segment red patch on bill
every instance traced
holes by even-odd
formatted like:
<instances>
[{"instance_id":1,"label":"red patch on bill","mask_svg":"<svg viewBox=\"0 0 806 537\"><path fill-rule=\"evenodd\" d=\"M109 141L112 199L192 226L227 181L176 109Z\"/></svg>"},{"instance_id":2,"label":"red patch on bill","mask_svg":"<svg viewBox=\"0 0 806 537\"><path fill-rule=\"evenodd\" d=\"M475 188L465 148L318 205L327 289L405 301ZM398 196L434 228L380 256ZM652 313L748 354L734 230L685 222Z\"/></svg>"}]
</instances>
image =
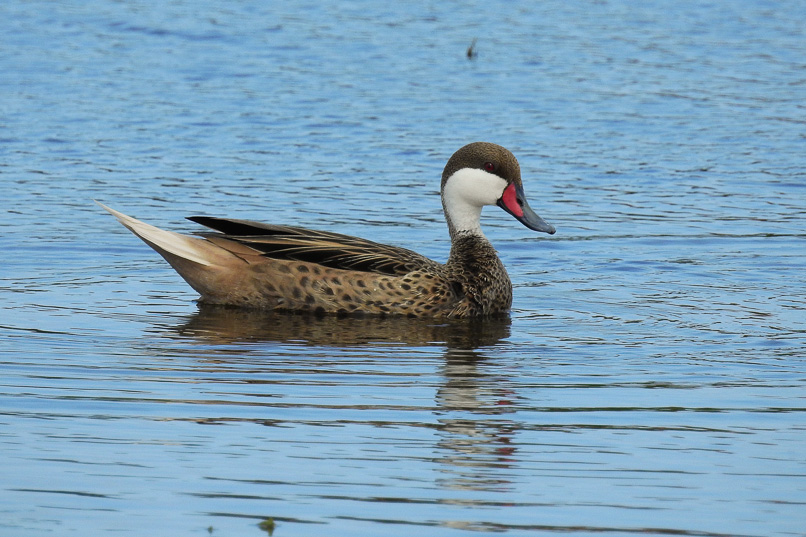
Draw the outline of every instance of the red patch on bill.
<instances>
[{"instance_id":1,"label":"red patch on bill","mask_svg":"<svg viewBox=\"0 0 806 537\"><path fill-rule=\"evenodd\" d=\"M510 184L505 190L503 194L502 199L507 208L512 212L512 214L518 217L522 217L524 213L520 205L517 200L516 189L515 184Z\"/></svg>"}]
</instances>

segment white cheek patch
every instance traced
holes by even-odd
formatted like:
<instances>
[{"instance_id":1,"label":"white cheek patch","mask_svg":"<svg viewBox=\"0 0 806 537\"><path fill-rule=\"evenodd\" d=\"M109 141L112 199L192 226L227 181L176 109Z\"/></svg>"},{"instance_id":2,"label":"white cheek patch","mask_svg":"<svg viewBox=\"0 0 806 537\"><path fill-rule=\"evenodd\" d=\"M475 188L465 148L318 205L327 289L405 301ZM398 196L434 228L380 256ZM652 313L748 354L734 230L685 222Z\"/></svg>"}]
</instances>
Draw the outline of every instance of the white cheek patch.
<instances>
[{"instance_id":1,"label":"white cheek patch","mask_svg":"<svg viewBox=\"0 0 806 537\"><path fill-rule=\"evenodd\" d=\"M495 205L507 186L507 182L500 177L479 169L465 168L454 173L446 182L443 193L443 200L446 213L456 231L468 230L480 232L480 216L482 207L486 205Z\"/></svg>"}]
</instances>

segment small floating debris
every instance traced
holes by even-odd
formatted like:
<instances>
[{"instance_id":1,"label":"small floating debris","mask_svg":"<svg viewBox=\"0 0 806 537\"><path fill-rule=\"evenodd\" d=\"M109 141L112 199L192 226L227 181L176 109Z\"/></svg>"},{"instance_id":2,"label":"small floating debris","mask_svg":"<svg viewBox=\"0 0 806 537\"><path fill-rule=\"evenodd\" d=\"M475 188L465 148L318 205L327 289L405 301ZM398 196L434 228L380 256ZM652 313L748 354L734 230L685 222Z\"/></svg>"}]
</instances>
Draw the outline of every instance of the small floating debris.
<instances>
[{"instance_id":1,"label":"small floating debris","mask_svg":"<svg viewBox=\"0 0 806 537\"><path fill-rule=\"evenodd\" d=\"M275 528L275 523L273 518L267 518L260 522L258 525L259 528L264 531L271 537L273 533Z\"/></svg>"},{"instance_id":2,"label":"small floating debris","mask_svg":"<svg viewBox=\"0 0 806 537\"><path fill-rule=\"evenodd\" d=\"M467 50L466 54L468 59L474 59L477 55L476 47L477 39L478 38L474 38L471 43Z\"/></svg>"}]
</instances>

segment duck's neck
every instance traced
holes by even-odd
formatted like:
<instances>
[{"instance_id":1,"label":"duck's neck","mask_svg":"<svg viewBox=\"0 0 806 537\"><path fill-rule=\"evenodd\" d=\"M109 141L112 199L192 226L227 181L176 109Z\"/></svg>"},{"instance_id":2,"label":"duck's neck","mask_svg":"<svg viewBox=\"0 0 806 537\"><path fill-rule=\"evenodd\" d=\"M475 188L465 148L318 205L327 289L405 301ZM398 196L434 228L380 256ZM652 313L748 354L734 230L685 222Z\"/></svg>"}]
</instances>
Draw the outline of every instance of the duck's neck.
<instances>
[{"instance_id":1,"label":"duck's neck","mask_svg":"<svg viewBox=\"0 0 806 537\"><path fill-rule=\"evenodd\" d=\"M453 268L458 269L469 278L488 279L491 272L505 271L495 249L483 234L464 231L459 231L452 235L452 243L449 258L447 264Z\"/></svg>"},{"instance_id":2,"label":"duck's neck","mask_svg":"<svg viewBox=\"0 0 806 537\"><path fill-rule=\"evenodd\" d=\"M460 236L473 235L483 238L485 238L480 226L480 220L482 207L470 205L447 197L443 197L443 208L451 239L455 240Z\"/></svg>"},{"instance_id":3,"label":"duck's neck","mask_svg":"<svg viewBox=\"0 0 806 537\"><path fill-rule=\"evenodd\" d=\"M480 219L482 208L480 204L469 203L461 196L453 195L447 187L442 198L444 212L451 240L451 248L447 265L458 274L462 274L463 279L471 280L476 279L485 280L490 270L503 270L503 266L497 256L495 249L483 233L480 226Z\"/></svg>"}]
</instances>

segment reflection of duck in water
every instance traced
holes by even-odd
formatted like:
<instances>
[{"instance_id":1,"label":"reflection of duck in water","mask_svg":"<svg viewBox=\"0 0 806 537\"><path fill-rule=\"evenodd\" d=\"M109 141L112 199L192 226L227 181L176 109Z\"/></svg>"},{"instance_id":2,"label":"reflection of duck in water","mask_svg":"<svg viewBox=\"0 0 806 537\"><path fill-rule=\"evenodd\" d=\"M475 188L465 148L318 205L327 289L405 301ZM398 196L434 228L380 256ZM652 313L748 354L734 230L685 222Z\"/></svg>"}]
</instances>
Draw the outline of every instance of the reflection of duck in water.
<instances>
[{"instance_id":1,"label":"reflection of duck in water","mask_svg":"<svg viewBox=\"0 0 806 537\"><path fill-rule=\"evenodd\" d=\"M403 317L359 316L340 317L297 314L216 306L200 305L199 311L190 317L186 323L175 329L183 337L189 336L208 343L225 343L255 341L290 342L337 347L357 346L390 343L402 344L407 346L446 345L450 353L455 349L472 349L494 345L509 336L510 319L506 317L482 320L466 319L446 319L440 320Z\"/></svg>"},{"instance_id":2,"label":"reflection of duck in water","mask_svg":"<svg viewBox=\"0 0 806 537\"><path fill-rule=\"evenodd\" d=\"M342 364L342 352L333 357L333 349L347 349L350 356L361 355L361 365L349 375L356 382L355 375L368 374L368 379L359 383L372 393L376 371L390 372L390 364L407 361L408 350L429 348L426 356L435 357L434 350L442 348L444 359L438 361L441 378L435 379L431 365L420 372L435 390L434 408L424 407L426 427L436 427L432 461L440 468L438 485L445 488L475 490L505 490L510 486L502 473L516 455L517 422L502 416L514 412L515 387L505 372L493 365L492 371L483 364L495 361L496 347L510 335L511 320L508 316L485 319L425 319L394 316L318 316L200 305L199 310L171 331L184 341L190 340L203 344L192 351L211 368L221 367L229 376L233 373L232 364L224 364L231 358L238 365L249 363L249 371L293 372L294 379L303 371L312 376L306 382L317 385L317 369L330 362ZM407 374L397 382L422 383L418 374L407 368ZM277 424L276 416L271 413L258 417L257 422ZM279 354L265 343L289 344L289 348ZM374 420L369 401L361 406ZM389 425L411 426L409 421L397 423L393 418ZM275 377L260 393L278 383ZM352 369L348 360L338 368ZM219 423L222 418L217 417L209 422ZM327 385L338 381L328 377ZM158 329L164 335L164 325ZM325 369L332 374L332 366Z\"/></svg>"},{"instance_id":3,"label":"reflection of duck in water","mask_svg":"<svg viewBox=\"0 0 806 537\"><path fill-rule=\"evenodd\" d=\"M448 349L441 369L444 379L436 394L438 427L434 458L442 470L437 482L442 487L453 490L477 490L504 491L512 488L508 469L517 464L519 447L516 438L520 428L519 420L515 416L518 406L517 383L507 374L494 365L490 369L489 362L495 364L494 349Z\"/></svg>"},{"instance_id":4,"label":"reflection of duck in water","mask_svg":"<svg viewBox=\"0 0 806 537\"><path fill-rule=\"evenodd\" d=\"M106 207L124 225L162 255L201 296L201 302L251 308L316 312L396 314L420 317L463 317L488 316L508 312L512 301L512 285L503 265L479 226L481 211L484 205L498 205L532 230L554 234L554 228L532 211L525 199L517 160L507 149L494 144L478 142L463 147L450 158L442 174L441 197L452 242L451 252L446 264L440 264L412 251L339 234L239 220L207 217L191 217L194 221L221 233L208 233L201 239L161 230Z\"/></svg>"}]
</instances>

